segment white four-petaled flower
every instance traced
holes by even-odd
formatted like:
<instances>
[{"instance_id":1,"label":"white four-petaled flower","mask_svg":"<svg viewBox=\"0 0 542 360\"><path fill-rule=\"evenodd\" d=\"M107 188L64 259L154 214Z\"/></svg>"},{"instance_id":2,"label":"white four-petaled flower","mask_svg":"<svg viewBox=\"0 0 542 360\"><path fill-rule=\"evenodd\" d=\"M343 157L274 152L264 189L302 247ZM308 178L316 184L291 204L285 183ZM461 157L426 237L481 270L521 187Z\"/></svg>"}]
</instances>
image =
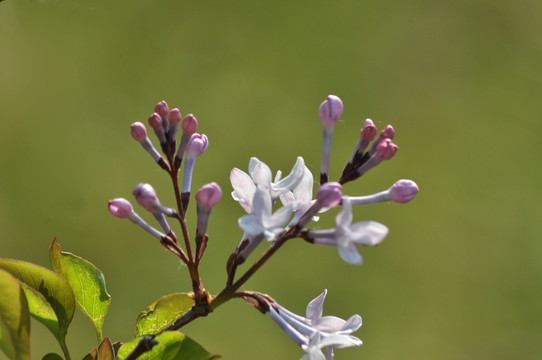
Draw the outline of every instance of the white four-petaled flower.
<instances>
[{"instance_id":1,"label":"white four-petaled flower","mask_svg":"<svg viewBox=\"0 0 542 360\"><path fill-rule=\"evenodd\" d=\"M269 311L270 317L305 351L304 360L317 360L324 359L328 360L333 359L333 349L351 346L361 346L363 341L349 334L361 327L361 317L357 314L352 316L346 321L334 316L326 316L322 317L323 307L323 303L328 290L325 291L309 303L306 310L306 318L293 313L275 302ZM326 351L325 357L321 351L324 347Z\"/></svg>"},{"instance_id":2,"label":"white four-petaled flower","mask_svg":"<svg viewBox=\"0 0 542 360\"><path fill-rule=\"evenodd\" d=\"M279 209L273 215L272 210L273 205L270 191L260 185L256 190L252 202L252 213L244 216L239 219L239 225L243 231L252 236L263 234L267 240L274 240L277 235L278 234L283 231L284 227L287 223L296 204L295 202L289 204Z\"/></svg>"},{"instance_id":3,"label":"white four-petaled flower","mask_svg":"<svg viewBox=\"0 0 542 360\"><path fill-rule=\"evenodd\" d=\"M345 261L352 264L362 265L362 258L356 247L357 245L366 246L374 246L379 244L385 237L388 233L388 229L385 225L372 221L363 221L352 224L353 217L352 212L352 206L349 198L345 196L342 201L343 210L336 216L335 222L336 224L336 229L324 230L313 230L309 231L309 235L313 238L315 244L332 246L336 246L341 257Z\"/></svg>"},{"instance_id":4,"label":"white four-petaled flower","mask_svg":"<svg viewBox=\"0 0 542 360\"><path fill-rule=\"evenodd\" d=\"M267 189L270 193L273 203L281 194L293 189L297 186L304 176L304 161L302 157L298 157L296 162L289 175L281 179L281 171L278 172L274 182L272 182L272 174L270 169L265 163L254 157L249 160L248 174L237 168L232 169L230 176L230 180L234 189L232 196L249 214L253 212L253 200L257 185Z\"/></svg>"}]
</instances>

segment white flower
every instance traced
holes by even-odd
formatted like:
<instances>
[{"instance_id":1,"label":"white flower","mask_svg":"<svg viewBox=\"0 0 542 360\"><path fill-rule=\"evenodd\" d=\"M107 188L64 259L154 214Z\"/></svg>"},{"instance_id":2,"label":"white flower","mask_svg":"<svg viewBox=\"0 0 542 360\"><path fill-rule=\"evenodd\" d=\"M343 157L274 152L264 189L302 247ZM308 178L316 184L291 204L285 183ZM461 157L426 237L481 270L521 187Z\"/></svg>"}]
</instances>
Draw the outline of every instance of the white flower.
<instances>
[{"instance_id":1,"label":"white flower","mask_svg":"<svg viewBox=\"0 0 542 360\"><path fill-rule=\"evenodd\" d=\"M306 318L293 313L275 302L270 308L269 315L287 334L291 338L300 346L304 349L306 353L303 359L307 360L324 359L333 359L333 349L349 346L362 346L362 341L354 336L348 335L361 327L361 317L357 314L352 316L346 321L334 316L326 316L322 317L323 303L328 290L324 290L324 292L310 302L307 307L306 312ZM326 348L326 356L322 355L321 348Z\"/></svg>"},{"instance_id":2,"label":"white flower","mask_svg":"<svg viewBox=\"0 0 542 360\"><path fill-rule=\"evenodd\" d=\"M336 229L326 230L315 230L309 231L309 235L314 238L314 243L322 245L337 246L339 254L343 260L349 263L358 265L362 265L362 258L357 250L356 245L369 246L374 246L379 244L385 237L388 233L388 228L382 224L372 221L363 221L352 224L353 215L352 214L352 206L349 198L345 196L342 202L343 209L336 217L335 221L336 225Z\"/></svg>"},{"instance_id":3,"label":"white flower","mask_svg":"<svg viewBox=\"0 0 542 360\"><path fill-rule=\"evenodd\" d=\"M243 216L239 220L239 225L243 231L252 236L263 234L267 240L274 240L277 234L283 231L286 224L290 218L292 211L296 204L295 202L287 205L281 208L272 215L272 202L271 195L268 189L259 186L255 191L252 203L253 210L251 214Z\"/></svg>"},{"instance_id":4,"label":"white flower","mask_svg":"<svg viewBox=\"0 0 542 360\"><path fill-rule=\"evenodd\" d=\"M306 354L300 360L333 360L333 353L332 349L353 346L361 346L362 344L361 340L353 336L349 335L339 334L325 335L318 331L311 336L307 345L303 345L302 347ZM325 347L326 349L326 355L324 356L320 350Z\"/></svg>"},{"instance_id":5,"label":"white flower","mask_svg":"<svg viewBox=\"0 0 542 360\"><path fill-rule=\"evenodd\" d=\"M230 176L230 180L234 189L231 196L250 214L253 210L252 202L257 186L261 186L267 189L270 193L273 202L283 193L293 189L297 186L304 176L304 161L302 157L298 157L296 162L289 175L281 180L281 171L278 172L274 182L271 181L272 175L270 168L264 163L253 156L249 162L249 172L248 174L237 168L232 169Z\"/></svg>"},{"instance_id":6,"label":"white flower","mask_svg":"<svg viewBox=\"0 0 542 360\"><path fill-rule=\"evenodd\" d=\"M313 200L313 182L314 184L313 176L309 169L304 165L304 173L302 178L300 182L290 191L285 192L280 195L280 199L283 204L286 205L292 202L297 201L297 205L294 210L296 213L294 217L291 222L293 224L314 204L315 200ZM317 216L313 217L313 221L318 221L318 217Z\"/></svg>"}]
</instances>

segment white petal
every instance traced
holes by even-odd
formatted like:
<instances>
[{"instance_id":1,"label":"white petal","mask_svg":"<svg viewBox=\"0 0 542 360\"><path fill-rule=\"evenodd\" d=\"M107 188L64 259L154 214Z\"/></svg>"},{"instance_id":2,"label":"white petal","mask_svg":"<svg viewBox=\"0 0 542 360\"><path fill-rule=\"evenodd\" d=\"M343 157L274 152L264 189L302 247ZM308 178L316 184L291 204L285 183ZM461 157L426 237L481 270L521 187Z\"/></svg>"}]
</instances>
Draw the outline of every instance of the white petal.
<instances>
[{"instance_id":1,"label":"white petal","mask_svg":"<svg viewBox=\"0 0 542 360\"><path fill-rule=\"evenodd\" d=\"M356 247L354 243L348 241L344 242L339 240L338 243L338 248L339 254L343 260L349 263L357 265L362 265L362 257L358 252Z\"/></svg>"},{"instance_id":2,"label":"white petal","mask_svg":"<svg viewBox=\"0 0 542 360\"><path fill-rule=\"evenodd\" d=\"M319 343L319 347L331 346L335 348L340 348L352 346L362 346L362 341L354 336L346 335L328 335L323 337Z\"/></svg>"},{"instance_id":3,"label":"white petal","mask_svg":"<svg viewBox=\"0 0 542 360\"><path fill-rule=\"evenodd\" d=\"M344 325L341 331L346 333L350 333L353 332L357 330L361 327L362 323L362 317L357 314L355 314L348 319Z\"/></svg>"},{"instance_id":4,"label":"white petal","mask_svg":"<svg viewBox=\"0 0 542 360\"><path fill-rule=\"evenodd\" d=\"M246 215L242 217L238 220L238 223L241 229L250 235L255 236L263 233L265 229L261 226L261 224L256 217L252 214L248 215Z\"/></svg>"},{"instance_id":5,"label":"white petal","mask_svg":"<svg viewBox=\"0 0 542 360\"><path fill-rule=\"evenodd\" d=\"M298 185L293 189L293 193L296 199L304 203L310 203L313 198L313 176L309 169L304 165L304 173L302 178Z\"/></svg>"},{"instance_id":6,"label":"white petal","mask_svg":"<svg viewBox=\"0 0 542 360\"><path fill-rule=\"evenodd\" d=\"M264 188L258 187L255 192L254 197L252 203L253 209L253 213L258 219L264 227L267 221L271 218L272 204L271 196L268 190Z\"/></svg>"},{"instance_id":7,"label":"white petal","mask_svg":"<svg viewBox=\"0 0 542 360\"><path fill-rule=\"evenodd\" d=\"M280 199L283 205L286 205L296 200L293 193L290 191L286 191L288 192L285 192L280 195Z\"/></svg>"},{"instance_id":8,"label":"white petal","mask_svg":"<svg viewBox=\"0 0 542 360\"><path fill-rule=\"evenodd\" d=\"M352 206L348 197L344 196L342 201L342 205L343 209L342 210L336 217L335 222L337 227L345 227L350 225L351 224L353 215L352 214Z\"/></svg>"},{"instance_id":9,"label":"white petal","mask_svg":"<svg viewBox=\"0 0 542 360\"><path fill-rule=\"evenodd\" d=\"M351 234L351 241L359 245L368 246L373 246L377 245L385 238L389 231L386 226L377 222L371 221L366 221L362 222L358 222L350 226Z\"/></svg>"},{"instance_id":10,"label":"white petal","mask_svg":"<svg viewBox=\"0 0 542 360\"><path fill-rule=\"evenodd\" d=\"M313 324L319 331L330 333L334 333L338 332L342 330L346 323L346 321L340 318L333 316L325 316L320 319L317 323Z\"/></svg>"},{"instance_id":11,"label":"white petal","mask_svg":"<svg viewBox=\"0 0 542 360\"><path fill-rule=\"evenodd\" d=\"M283 228L288 222L291 217L292 211L296 204L295 202L287 205L281 208L274 213L264 224L266 228L272 228L276 229L279 228Z\"/></svg>"},{"instance_id":12,"label":"white petal","mask_svg":"<svg viewBox=\"0 0 542 360\"><path fill-rule=\"evenodd\" d=\"M256 164L255 164L252 170L251 176L255 183L259 185L261 185L267 188L271 188L271 182L272 174L270 168L264 163L260 161Z\"/></svg>"},{"instance_id":13,"label":"white petal","mask_svg":"<svg viewBox=\"0 0 542 360\"><path fill-rule=\"evenodd\" d=\"M318 320L322 317L323 309L323 305L325 298L327 294L327 289L325 289L321 294L314 299L309 302L306 309L306 315L307 319L311 320L311 322L318 322Z\"/></svg>"},{"instance_id":14,"label":"white petal","mask_svg":"<svg viewBox=\"0 0 542 360\"><path fill-rule=\"evenodd\" d=\"M278 191L283 190L291 190L297 186L302 179L304 174L304 161L302 157L298 157L296 162L291 171L289 175L277 182L272 185L274 190Z\"/></svg>"},{"instance_id":15,"label":"white petal","mask_svg":"<svg viewBox=\"0 0 542 360\"><path fill-rule=\"evenodd\" d=\"M235 200L240 202L241 206L248 212L252 212L252 201L256 188L256 187L249 175L238 169L235 168L230 171L230 179L233 189L232 196Z\"/></svg>"}]
</instances>

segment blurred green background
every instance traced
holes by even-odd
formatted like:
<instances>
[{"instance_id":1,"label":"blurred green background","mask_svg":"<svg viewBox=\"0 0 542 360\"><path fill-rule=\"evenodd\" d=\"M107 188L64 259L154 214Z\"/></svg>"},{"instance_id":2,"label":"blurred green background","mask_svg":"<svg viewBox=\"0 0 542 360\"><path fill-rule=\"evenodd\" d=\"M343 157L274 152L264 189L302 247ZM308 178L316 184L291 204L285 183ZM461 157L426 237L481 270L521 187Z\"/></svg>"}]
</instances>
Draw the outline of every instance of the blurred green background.
<instances>
[{"instance_id":1,"label":"blurred green background","mask_svg":"<svg viewBox=\"0 0 542 360\"><path fill-rule=\"evenodd\" d=\"M129 197L137 182L152 182L165 204L174 204L168 178L129 135L129 124L145 120L160 99L198 117L201 131L210 136L210 149L197 161L194 187L216 180L226 195L213 213L209 230L211 238L201 271L208 291L218 293L225 281L225 261L242 236L236 222L244 212L230 197L229 171L234 167L246 169L250 156L257 156L276 170L288 171L300 154L316 176L320 170L321 126L316 109L328 94L340 95L345 105L342 121L336 126L332 151L331 178L336 179L351 154L364 119L371 117L380 128L390 123L396 128L397 157L344 188L346 194L359 195L381 191L400 178L414 179L422 190L410 205L385 204L356 208L356 218L380 221L391 229L388 237L380 247L361 249L366 263L360 268L342 262L334 248L312 247L299 240L285 247L243 288L271 294L280 304L302 314L308 301L327 288L329 292L323 312L345 318L358 312L365 322L357 334L365 346L337 351L336 359L539 359L542 355L542 253L540 145L542 102L542 2L534 0L356 1L157 1L5 0L0 5L0 256L27 260L49 267L48 247L56 235L64 249L87 258L104 271L112 302L104 327L105 336L126 342L132 338L138 313L162 295L190 289L186 269L140 229L109 216L105 204L113 197ZM231 301L209 317L191 324L182 330L212 352L222 354L225 359L298 359L304 353L269 319L240 301ZM80 358L96 344L90 321L77 314L67 339L74 358ZM53 337L40 324L32 322L32 353L37 360L48 351L61 352ZM332 212L315 225L323 228L333 225Z\"/></svg>"}]
</instances>

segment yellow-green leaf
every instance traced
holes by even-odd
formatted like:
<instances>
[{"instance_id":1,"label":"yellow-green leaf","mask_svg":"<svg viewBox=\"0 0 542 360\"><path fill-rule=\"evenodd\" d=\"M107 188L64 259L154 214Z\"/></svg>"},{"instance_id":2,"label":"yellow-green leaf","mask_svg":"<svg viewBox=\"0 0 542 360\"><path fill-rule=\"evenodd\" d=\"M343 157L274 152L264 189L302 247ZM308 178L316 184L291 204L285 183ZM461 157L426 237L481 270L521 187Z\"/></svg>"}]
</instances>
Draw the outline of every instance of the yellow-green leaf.
<instances>
[{"instance_id":1,"label":"yellow-green leaf","mask_svg":"<svg viewBox=\"0 0 542 360\"><path fill-rule=\"evenodd\" d=\"M138 357L138 360L207 360L220 358L220 356L210 354L200 345L180 332L174 331L167 331L156 337L158 344L153 347L150 351L144 353ZM136 348L141 339L137 338L132 341L121 346L119 350L117 360L125 360Z\"/></svg>"},{"instance_id":2,"label":"yellow-green leaf","mask_svg":"<svg viewBox=\"0 0 542 360\"><path fill-rule=\"evenodd\" d=\"M11 360L25 360L29 359L30 347L29 336L30 322L30 318L27 300L18 280L5 270L0 270L0 347Z\"/></svg>"},{"instance_id":3,"label":"yellow-green leaf","mask_svg":"<svg viewBox=\"0 0 542 360\"><path fill-rule=\"evenodd\" d=\"M67 329L72 320L75 308L75 298L72 289L63 277L43 267L30 263L22 261L10 259L0 259L0 268L5 269L20 281L38 292L50 306L56 316L58 325L58 332L53 332L60 344L64 349ZM31 292L36 296L27 297L30 301L34 301L39 304L39 296L25 287L25 292L27 295ZM33 313L31 307L30 314L39 320L43 319L43 313ZM38 309L46 311L41 305ZM51 330L50 323L47 327ZM51 320L49 316L47 321Z\"/></svg>"},{"instance_id":4,"label":"yellow-green leaf","mask_svg":"<svg viewBox=\"0 0 542 360\"><path fill-rule=\"evenodd\" d=\"M99 340L102 340L102 329L104 318L108 310L111 298L106 289L104 275L96 266L84 259L71 253L66 252L62 252L60 246L55 238L50 248L50 258L53 269L67 280L73 290L78 306L86 316L90 318L95 328Z\"/></svg>"},{"instance_id":5,"label":"yellow-green leaf","mask_svg":"<svg viewBox=\"0 0 542 360\"><path fill-rule=\"evenodd\" d=\"M191 296L185 293L175 293L173 294L167 295L159 299L150 305L143 311L139 314L136 325L136 336L153 335L158 333L181 316L194 305L194 301Z\"/></svg>"}]
</instances>

